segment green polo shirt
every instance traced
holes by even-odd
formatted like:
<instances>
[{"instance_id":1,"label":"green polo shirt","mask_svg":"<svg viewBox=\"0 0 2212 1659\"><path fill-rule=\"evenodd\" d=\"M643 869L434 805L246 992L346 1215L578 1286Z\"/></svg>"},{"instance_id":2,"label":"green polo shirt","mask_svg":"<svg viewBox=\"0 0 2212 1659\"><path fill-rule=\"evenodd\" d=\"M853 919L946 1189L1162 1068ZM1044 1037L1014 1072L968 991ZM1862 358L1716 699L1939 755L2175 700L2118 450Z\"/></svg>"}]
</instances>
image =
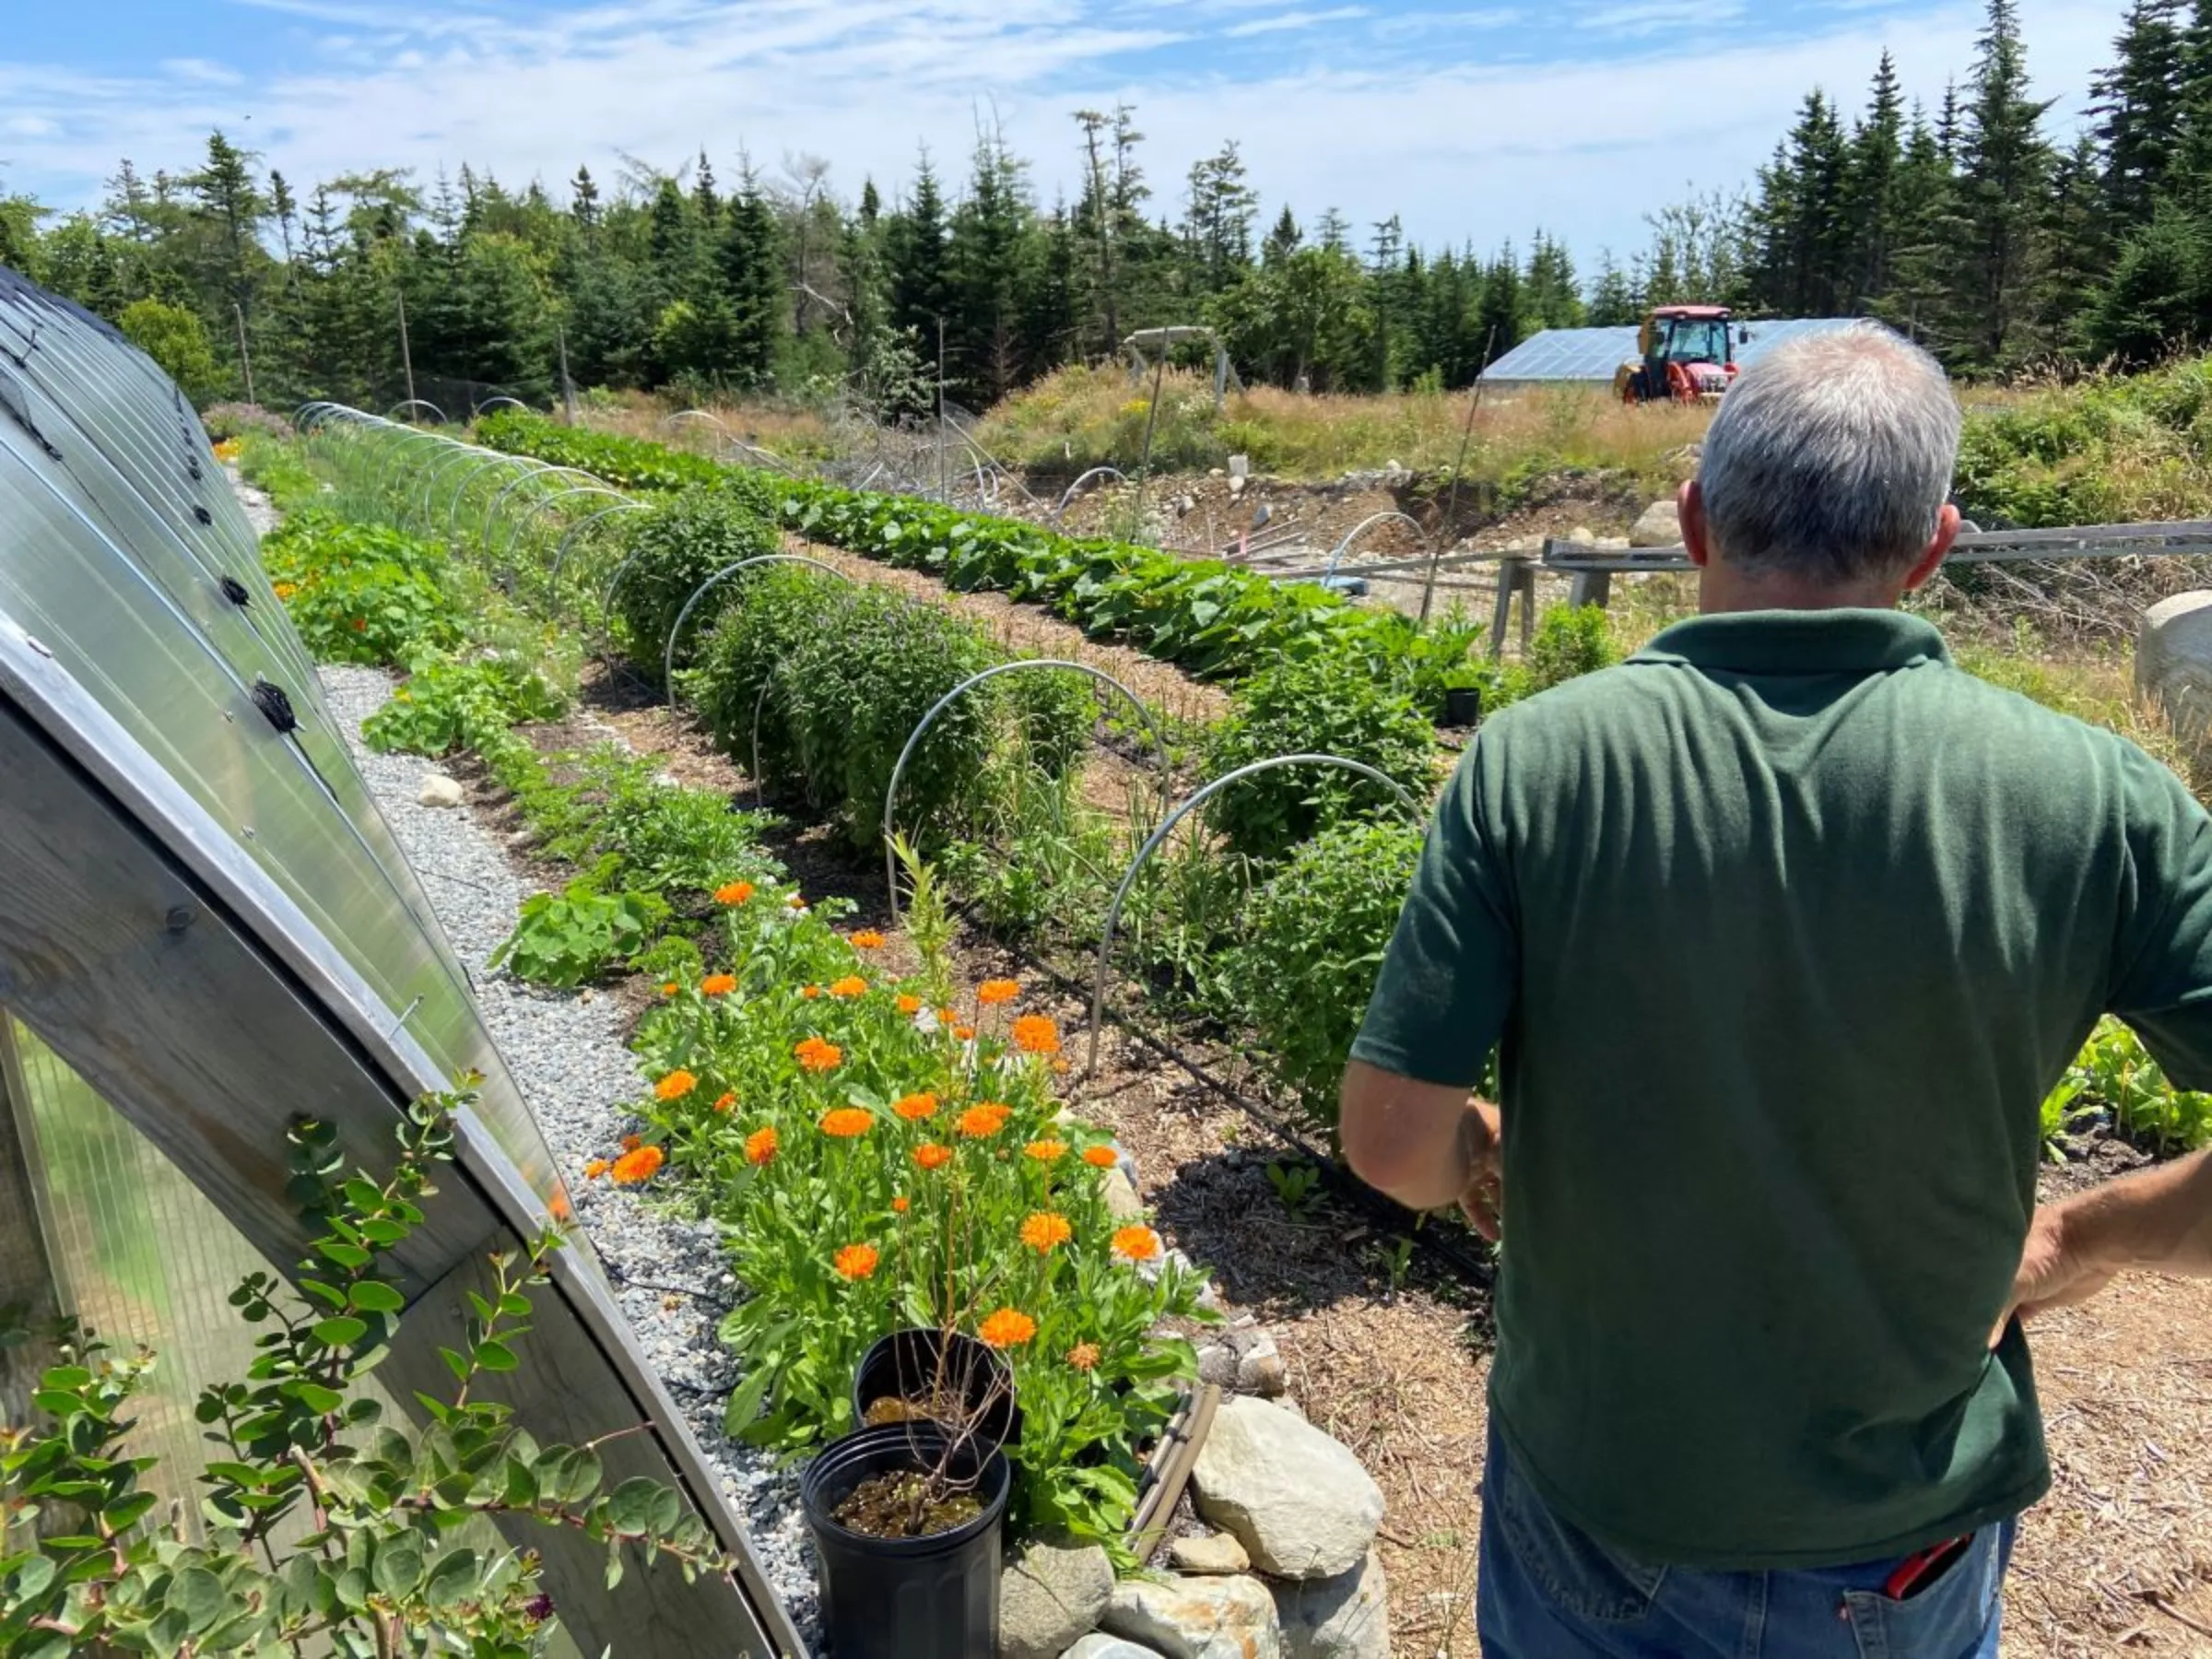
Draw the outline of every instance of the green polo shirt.
<instances>
[{"instance_id":1,"label":"green polo shirt","mask_svg":"<svg viewBox=\"0 0 2212 1659\"><path fill-rule=\"evenodd\" d=\"M1440 806L1354 1055L1399 1076L1467 1086L1501 1040L1505 1217L1492 1412L1530 1482L1566 1518L1631 1557L1713 1570L1832 1565L1899 1555L2023 1510L2050 1482L2027 1345L2016 1324L1994 1357L1984 1345L2011 1287L2035 1200L2041 1102L2104 1011L2125 1017L2180 1086L2212 1088L2212 821L2171 772L2123 738L2053 713L1955 668L1936 629L1904 614L1863 610L1711 616L1671 628L1629 663L1547 692L1486 723Z\"/></svg>"}]
</instances>

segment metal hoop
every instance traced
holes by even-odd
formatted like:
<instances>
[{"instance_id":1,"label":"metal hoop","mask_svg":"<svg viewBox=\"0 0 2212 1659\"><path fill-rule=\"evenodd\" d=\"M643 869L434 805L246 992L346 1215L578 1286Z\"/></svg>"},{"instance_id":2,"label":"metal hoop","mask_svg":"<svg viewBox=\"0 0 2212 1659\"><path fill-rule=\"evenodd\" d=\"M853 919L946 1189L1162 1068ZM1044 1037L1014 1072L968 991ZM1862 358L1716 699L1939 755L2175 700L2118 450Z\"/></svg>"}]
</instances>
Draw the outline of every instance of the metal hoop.
<instances>
[{"instance_id":1,"label":"metal hoop","mask_svg":"<svg viewBox=\"0 0 2212 1659\"><path fill-rule=\"evenodd\" d=\"M383 491L386 466L404 460L413 444L426 441L434 444L451 442L442 434L412 428L403 428L383 435L389 439L384 451L377 459L373 466L370 488L381 497Z\"/></svg>"},{"instance_id":2,"label":"metal hoop","mask_svg":"<svg viewBox=\"0 0 2212 1659\"><path fill-rule=\"evenodd\" d=\"M487 467L480 467L464 475L456 489L447 519L446 538L449 544L458 544L458 518L467 488L493 463L520 468L525 476L535 471L550 470L546 465L526 457L519 457L485 450L484 454L488 457Z\"/></svg>"},{"instance_id":3,"label":"metal hoop","mask_svg":"<svg viewBox=\"0 0 2212 1659\"><path fill-rule=\"evenodd\" d=\"M674 653L684 624L701 597L726 578L747 569L769 563L795 563L806 565L849 583L853 578L821 560L804 555L782 553L751 557L726 566L711 575L688 597L679 610L665 642L664 672L671 717L677 711L677 695L674 675Z\"/></svg>"},{"instance_id":4,"label":"metal hoop","mask_svg":"<svg viewBox=\"0 0 2212 1659\"><path fill-rule=\"evenodd\" d=\"M1228 786L1262 772L1299 764L1324 765L1355 772L1389 789L1415 823L1420 821L1421 810L1412 795L1398 782L1371 766L1342 757L1324 754L1302 754L1277 757L1242 766L1207 783L1180 804L1144 843L1133 860L1110 905L1095 971L1085 1077L1095 1075L1112 947L1121 911L1142 868L1184 817Z\"/></svg>"},{"instance_id":5,"label":"metal hoop","mask_svg":"<svg viewBox=\"0 0 2212 1659\"><path fill-rule=\"evenodd\" d=\"M452 424L441 409L426 400L411 398L393 406L393 410L388 410L384 418L389 421L396 411L418 408L428 409L437 418L438 425ZM410 420L405 424L413 425Z\"/></svg>"},{"instance_id":6,"label":"metal hoop","mask_svg":"<svg viewBox=\"0 0 2212 1659\"><path fill-rule=\"evenodd\" d=\"M592 495L612 498L625 502L629 500L619 491L604 484L595 483L588 485L573 485L551 491L538 498L511 524L509 536L501 550L500 561L503 569L507 566L524 529L533 524L535 518L547 507L580 495Z\"/></svg>"},{"instance_id":7,"label":"metal hoop","mask_svg":"<svg viewBox=\"0 0 2212 1659\"><path fill-rule=\"evenodd\" d=\"M1168 759L1168 745L1147 705L1126 686L1113 677L1088 665L1064 659L1025 659L993 666L969 677L940 698L911 732L898 758L887 791L880 830L886 844L887 891L892 924L897 926L899 915L892 818L899 786L907 765L924 735L942 712L969 690L998 676L1028 669L1048 668L1080 672L1117 691L1135 708L1147 728L1164 768Z\"/></svg>"},{"instance_id":8,"label":"metal hoop","mask_svg":"<svg viewBox=\"0 0 2212 1659\"><path fill-rule=\"evenodd\" d=\"M501 453L456 441L450 441L453 444L452 452L431 463L426 470L418 504L410 502L410 518L430 523L433 498L439 480L459 462L471 457L488 457L498 455Z\"/></svg>"},{"instance_id":9,"label":"metal hoop","mask_svg":"<svg viewBox=\"0 0 2212 1659\"><path fill-rule=\"evenodd\" d=\"M1066 488L1048 522L1056 526L1061 521L1066 510L1084 485L1091 479L1110 476L1128 483L1127 477L1118 468L1109 465L1094 466L1081 475Z\"/></svg>"},{"instance_id":10,"label":"metal hoop","mask_svg":"<svg viewBox=\"0 0 2212 1659\"><path fill-rule=\"evenodd\" d=\"M480 518L478 529L478 539L488 554L488 541L493 519L507 498L519 485L527 480L535 483L555 474L570 474L585 480L588 485L607 488L604 481L573 468L553 465L542 471L523 474L501 488L487 505Z\"/></svg>"},{"instance_id":11,"label":"metal hoop","mask_svg":"<svg viewBox=\"0 0 2212 1659\"><path fill-rule=\"evenodd\" d=\"M1357 539L1372 526L1394 520L1400 521L1412 526L1426 551L1430 540L1428 532L1415 520L1404 512L1392 510L1374 514L1360 523L1347 534L1333 551L1322 579L1324 586L1333 580L1340 559Z\"/></svg>"},{"instance_id":12,"label":"metal hoop","mask_svg":"<svg viewBox=\"0 0 2212 1659\"><path fill-rule=\"evenodd\" d=\"M558 547L548 579L549 585L557 591L559 574L571 544L578 534L602 519L620 512L651 511L647 504L625 498L616 505L602 509L571 524L566 532Z\"/></svg>"},{"instance_id":13,"label":"metal hoop","mask_svg":"<svg viewBox=\"0 0 2212 1659\"><path fill-rule=\"evenodd\" d=\"M478 416L502 406L508 406L531 414L530 406L512 396L499 394L476 406L474 413Z\"/></svg>"}]
</instances>

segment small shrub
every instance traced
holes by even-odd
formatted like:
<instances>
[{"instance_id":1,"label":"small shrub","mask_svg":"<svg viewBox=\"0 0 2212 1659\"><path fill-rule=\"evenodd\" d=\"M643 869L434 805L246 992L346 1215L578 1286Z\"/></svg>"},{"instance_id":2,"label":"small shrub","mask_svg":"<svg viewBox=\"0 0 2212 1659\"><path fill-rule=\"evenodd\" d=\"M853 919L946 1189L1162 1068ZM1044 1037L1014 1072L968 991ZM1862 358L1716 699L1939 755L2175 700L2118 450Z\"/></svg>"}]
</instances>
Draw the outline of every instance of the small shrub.
<instances>
[{"instance_id":1,"label":"small shrub","mask_svg":"<svg viewBox=\"0 0 2212 1659\"><path fill-rule=\"evenodd\" d=\"M1618 663L1622 655L1612 636L1606 611L1594 605L1575 608L1559 606L1547 611L1541 618L1523 664L1526 677L1526 693L1533 694Z\"/></svg>"},{"instance_id":2,"label":"small shrub","mask_svg":"<svg viewBox=\"0 0 2212 1659\"><path fill-rule=\"evenodd\" d=\"M630 561L615 600L634 662L655 677L661 672L670 633L680 612L704 582L735 563L781 551L781 536L773 525L759 513L752 493L740 488L690 488L664 500L625 526L624 555ZM677 661L688 660L689 644L702 630L714 605L712 594L692 612L686 641L678 641Z\"/></svg>"},{"instance_id":3,"label":"small shrub","mask_svg":"<svg viewBox=\"0 0 2212 1659\"><path fill-rule=\"evenodd\" d=\"M1380 965L1411 880L1424 838L1421 828L1395 822L1331 828L1307 842L1247 901L1232 970L1224 977L1233 1006L1227 1011L1251 1028L1264 1067L1313 1123L1335 1129L1338 1082L1374 987Z\"/></svg>"},{"instance_id":4,"label":"small shrub","mask_svg":"<svg viewBox=\"0 0 2212 1659\"><path fill-rule=\"evenodd\" d=\"M1261 671L1238 688L1233 712L1216 727L1207 746L1208 774L1217 778L1241 765L1285 754L1330 754L1363 762L1396 782L1424 808L1433 784L1438 753L1430 720L1407 696L1379 682L1357 661L1333 654L1286 661ZM1218 795L1208 808L1210 824L1238 851L1258 860L1277 858L1326 827L1399 809L1387 789L1342 769L1304 766L1277 769L1243 781Z\"/></svg>"},{"instance_id":5,"label":"small shrub","mask_svg":"<svg viewBox=\"0 0 2212 1659\"><path fill-rule=\"evenodd\" d=\"M2108 1114L2115 1131L2159 1154L2176 1154L2212 1145L2212 1094L2176 1088L2129 1027L2113 1018L2102 1021L2043 1109L2045 1138L2099 1109Z\"/></svg>"},{"instance_id":6,"label":"small shrub","mask_svg":"<svg viewBox=\"0 0 2212 1659\"><path fill-rule=\"evenodd\" d=\"M581 757L577 783L547 791L545 798L524 811L539 828L547 854L579 865L598 865L604 881L672 900L705 892L725 881L756 876L771 864L758 843L763 815L737 811L724 794L665 782L658 761L609 743Z\"/></svg>"},{"instance_id":7,"label":"small shrub","mask_svg":"<svg viewBox=\"0 0 2212 1659\"><path fill-rule=\"evenodd\" d=\"M302 639L317 661L395 666L426 651L450 649L460 643L461 630L437 576L443 554L431 545L384 528L344 523L320 511L296 514L261 542L263 562Z\"/></svg>"}]
</instances>

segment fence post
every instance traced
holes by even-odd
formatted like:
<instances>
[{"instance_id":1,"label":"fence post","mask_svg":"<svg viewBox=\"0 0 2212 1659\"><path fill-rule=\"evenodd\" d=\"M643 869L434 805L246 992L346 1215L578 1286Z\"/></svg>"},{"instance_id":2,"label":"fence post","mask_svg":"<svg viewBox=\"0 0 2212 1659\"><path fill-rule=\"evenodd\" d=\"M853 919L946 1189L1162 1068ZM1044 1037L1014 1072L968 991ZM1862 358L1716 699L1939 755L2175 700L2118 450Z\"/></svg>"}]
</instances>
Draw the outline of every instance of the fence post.
<instances>
[{"instance_id":1,"label":"fence post","mask_svg":"<svg viewBox=\"0 0 2212 1659\"><path fill-rule=\"evenodd\" d=\"M1523 641L1525 646L1533 632L1534 566L1524 555L1509 555L1500 561L1495 602L1488 653L1492 661L1501 658L1510 623L1513 597L1517 592L1523 595Z\"/></svg>"},{"instance_id":2,"label":"fence post","mask_svg":"<svg viewBox=\"0 0 2212 1659\"><path fill-rule=\"evenodd\" d=\"M1570 606L1578 609L1585 606L1594 606L1604 610L1609 606L1610 572L1603 571L1583 571L1575 573L1571 581Z\"/></svg>"}]
</instances>

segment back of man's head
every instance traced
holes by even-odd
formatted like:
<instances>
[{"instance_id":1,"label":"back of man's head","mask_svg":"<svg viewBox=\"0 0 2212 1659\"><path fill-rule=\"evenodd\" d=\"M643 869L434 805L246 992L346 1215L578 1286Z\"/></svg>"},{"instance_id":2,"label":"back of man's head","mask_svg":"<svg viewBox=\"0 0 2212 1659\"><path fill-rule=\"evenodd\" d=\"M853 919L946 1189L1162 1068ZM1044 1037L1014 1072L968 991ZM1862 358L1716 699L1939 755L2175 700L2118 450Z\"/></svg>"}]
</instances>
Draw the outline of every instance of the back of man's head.
<instances>
[{"instance_id":1,"label":"back of man's head","mask_svg":"<svg viewBox=\"0 0 2212 1659\"><path fill-rule=\"evenodd\" d=\"M1822 584L1842 585L1901 576L1928 550L1951 485L1960 431L1960 414L1942 369L1922 349L1877 324L1865 323L1778 346L1746 370L1724 397L1704 444L1699 477L1712 555L1746 573L1786 575Z\"/></svg>"}]
</instances>

